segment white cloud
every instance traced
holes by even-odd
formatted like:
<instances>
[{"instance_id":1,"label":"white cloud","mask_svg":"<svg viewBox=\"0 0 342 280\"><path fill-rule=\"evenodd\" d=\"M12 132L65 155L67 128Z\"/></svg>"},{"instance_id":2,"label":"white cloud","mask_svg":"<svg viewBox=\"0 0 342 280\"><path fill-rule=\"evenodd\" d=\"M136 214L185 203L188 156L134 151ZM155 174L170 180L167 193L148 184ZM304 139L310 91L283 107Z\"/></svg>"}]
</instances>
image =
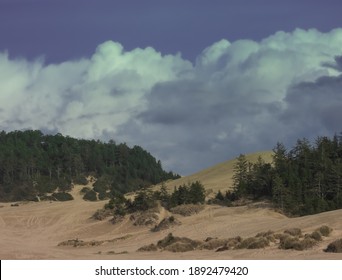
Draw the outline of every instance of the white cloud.
<instances>
[{"instance_id":1,"label":"white cloud","mask_svg":"<svg viewBox=\"0 0 342 280\"><path fill-rule=\"evenodd\" d=\"M163 55L152 48L125 50L121 44L109 41L99 45L91 58L57 64L45 65L43 60L29 61L22 59L10 59L7 53L0 53L0 129L9 130L30 128L56 131L76 137L113 139L143 146L162 161L165 167L183 173L187 173L239 154L262 149L270 149L278 141L289 143L296 137L334 132L336 119L341 115L328 113L334 104L335 112L342 104L328 100L322 94L310 95L307 87L302 86L304 82L310 82L312 87L323 89L321 80L316 81L320 76L335 77L339 74L339 59L334 65L334 58L342 54L342 28L324 34L314 29L306 31L298 29L291 33L279 32L259 42L244 40L230 42L224 39L209 46L198 56L194 64L182 59L180 55ZM339 88L328 83L324 88L330 98L340 98ZM307 124L310 108L315 108L320 125Z\"/></svg>"}]
</instances>

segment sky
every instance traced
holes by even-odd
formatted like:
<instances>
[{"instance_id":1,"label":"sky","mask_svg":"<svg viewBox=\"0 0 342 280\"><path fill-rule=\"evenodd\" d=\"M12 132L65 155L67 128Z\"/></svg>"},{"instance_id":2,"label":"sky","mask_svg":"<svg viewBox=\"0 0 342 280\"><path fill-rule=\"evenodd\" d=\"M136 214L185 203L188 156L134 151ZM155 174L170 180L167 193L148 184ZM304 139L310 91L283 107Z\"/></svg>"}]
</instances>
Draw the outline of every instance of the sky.
<instances>
[{"instance_id":1,"label":"sky","mask_svg":"<svg viewBox=\"0 0 342 280\"><path fill-rule=\"evenodd\" d=\"M333 1L217 0L206 1L118 0L0 0L0 131L39 129L46 133L59 133L79 138L108 140L141 146L162 162L164 168L185 175L246 153L272 149L278 141L291 148L299 137L313 140L318 136L331 136L342 131L342 22L340 1Z\"/></svg>"}]
</instances>

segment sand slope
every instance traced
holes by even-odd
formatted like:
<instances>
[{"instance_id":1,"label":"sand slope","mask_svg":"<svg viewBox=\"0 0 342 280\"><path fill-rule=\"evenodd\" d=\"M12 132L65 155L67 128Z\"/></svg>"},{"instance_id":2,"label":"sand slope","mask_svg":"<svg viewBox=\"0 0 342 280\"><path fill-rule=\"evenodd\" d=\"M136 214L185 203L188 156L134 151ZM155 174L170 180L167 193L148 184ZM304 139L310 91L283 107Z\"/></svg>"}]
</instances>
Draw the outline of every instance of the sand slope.
<instances>
[{"instance_id":1,"label":"sand slope","mask_svg":"<svg viewBox=\"0 0 342 280\"><path fill-rule=\"evenodd\" d=\"M84 201L79 193L82 186L75 186L71 193L76 200L65 202L39 202L21 203L19 207L12 207L10 203L0 203L0 259L7 259L342 259L342 254L323 253L323 250L331 241L342 237L342 210L333 211L310 216L295 218L288 218L260 204L230 208L212 205L206 207L202 212L189 217L175 216L182 224L178 226L157 232L151 232L150 227L142 226L134 226L127 216L122 222L114 225L107 220L99 221L91 219L92 214L98 209L103 207L105 201L93 202ZM318 245L306 251L280 250L274 247L251 250L234 250L219 252L208 250L200 250L182 253L162 252L137 252L137 249L144 245L155 243L171 232L176 236L187 237L194 239L203 240L208 237L228 238L236 236L249 237L259 232L268 230L279 231L293 227L300 227L304 233L312 231L325 223L334 229L332 235L326 238ZM214 188L215 178L222 181L227 172L223 165L229 165L233 164L228 162L211 169L198 173L204 177L194 178L206 180ZM74 247L70 246L57 246L60 242L77 238L86 241L107 241L97 246ZM166 217L171 213L160 207L159 219ZM220 175L219 168L225 171L225 175Z\"/></svg>"},{"instance_id":2,"label":"sand slope","mask_svg":"<svg viewBox=\"0 0 342 280\"><path fill-rule=\"evenodd\" d=\"M209 190L216 192L219 190L224 191L231 189L233 184L232 177L234 173L234 166L236 162L236 159L232 159L218 164L206 169L202 170L191 175L180 178L176 180L173 180L166 182L166 185L170 191L173 191L174 186L178 186L190 183L198 180ZM251 154L246 155L247 160L251 162L256 162L259 156L266 162L271 162L273 153L272 151L264 151L262 152L258 152Z\"/></svg>"}]
</instances>

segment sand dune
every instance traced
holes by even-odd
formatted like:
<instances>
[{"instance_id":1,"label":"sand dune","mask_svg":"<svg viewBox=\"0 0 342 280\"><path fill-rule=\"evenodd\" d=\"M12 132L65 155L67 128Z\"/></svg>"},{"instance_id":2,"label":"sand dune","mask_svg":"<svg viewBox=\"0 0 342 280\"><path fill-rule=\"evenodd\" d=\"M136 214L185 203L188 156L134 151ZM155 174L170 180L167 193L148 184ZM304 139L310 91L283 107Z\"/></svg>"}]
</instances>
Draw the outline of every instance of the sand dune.
<instances>
[{"instance_id":1,"label":"sand dune","mask_svg":"<svg viewBox=\"0 0 342 280\"><path fill-rule=\"evenodd\" d=\"M113 225L108 219L100 221L91 219L92 214L104 205L105 201L93 202L84 201L79 193L82 186L75 186L71 193L76 200L65 202L40 202L20 203L19 207L12 207L10 203L0 203L0 259L7 259L342 259L342 254L324 253L323 249L332 241L342 237L342 210L333 211L310 216L295 218L289 218L275 211L260 204L230 208L211 205L206 206L204 210L199 213L189 217L174 215L182 223L170 229L153 232L146 226L134 226L128 217L119 223ZM186 237L197 240L203 240L208 237L227 238L236 236L247 237L253 236L259 232L270 230L280 232L288 228L297 227L301 228L304 233L312 231L323 224L330 226L335 230L314 248L303 251L287 250L281 250L273 246L262 249L246 249L217 252L213 250L199 250L181 253L174 253L166 251L150 252L137 252L138 248L156 242L172 232L174 236ZM212 188L219 186L230 173L225 166L232 166L233 162L227 162L199 173L198 177L191 177L208 184ZM62 241L79 239L87 242L95 240L100 244L75 247L71 246L56 246ZM160 208L159 221L171 214L164 209ZM181 178L185 183L188 178ZM223 172L218 171L220 167Z\"/></svg>"},{"instance_id":2,"label":"sand dune","mask_svg":"<svg viewBox=\"0 0 342 280\"><path fill-rule=\"evenodd\" d=\"M224 191L231 189L233 183L232 178L234 169L235 159L233 159L218 164L211 167L195 173L191 175L180 178L179 179L166 182L166 185L170 191L173 191L174 186L177 186L193 182L197 180L204 184L207 189L216 192L219 190ZM258 152L251 154L246 155L247 160L251 162L256 162L259 156L266 162L271 162L273 153L272 151L265 151L261 152Z\"/></svg>"}]
</instances>

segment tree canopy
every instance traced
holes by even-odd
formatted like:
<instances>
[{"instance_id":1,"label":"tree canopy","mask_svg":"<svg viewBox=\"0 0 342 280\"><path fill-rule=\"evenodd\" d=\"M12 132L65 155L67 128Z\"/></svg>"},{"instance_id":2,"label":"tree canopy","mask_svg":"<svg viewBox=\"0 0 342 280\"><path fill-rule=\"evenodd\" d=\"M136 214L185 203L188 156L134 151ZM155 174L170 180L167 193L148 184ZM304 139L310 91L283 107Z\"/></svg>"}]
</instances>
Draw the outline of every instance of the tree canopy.
<instances>
[{"instance_id":1,"label":"tree canopy","mask_svg":"<svg viewBox=\"0 0 342 280\"><path fill-rule=\"evenodd\" d=\"M289 152L282 143L278 143L274 149L273 163L264 163L261 158L255 163L248 163L243 155L237 158L234 177L235 194L238 196L248 196L254 199L265 197L271 198L275 206L281 209L286 213L297 215L304 215L342 208L342 142L340 137L335 136L331 139L327 137L318 137L314 143L310 143L307 139L298 140L296 144Z\"/></svg>"},{"instance_id":2,"label":"tree canopy","mask_svg":"<svg viewBox=\"0 0 342 280\"><path fill-rule=\"evenodd\" d=\"M117 192L124 193L169 179L178 178L180 175L164 171L160 162L155 159L152 155L139 146L129 147L124 143L117 144L112 140L105 142L94 140L76 139L61 134L47 135L38 130L29 130L25 131L0 132L0 201L7 201L31 199L37 195L57 190L62 191L70 190L72 183L85 182L85 176L92 175L98 178L96 191L103 195Z\"/></svg>"}]
</instances>

